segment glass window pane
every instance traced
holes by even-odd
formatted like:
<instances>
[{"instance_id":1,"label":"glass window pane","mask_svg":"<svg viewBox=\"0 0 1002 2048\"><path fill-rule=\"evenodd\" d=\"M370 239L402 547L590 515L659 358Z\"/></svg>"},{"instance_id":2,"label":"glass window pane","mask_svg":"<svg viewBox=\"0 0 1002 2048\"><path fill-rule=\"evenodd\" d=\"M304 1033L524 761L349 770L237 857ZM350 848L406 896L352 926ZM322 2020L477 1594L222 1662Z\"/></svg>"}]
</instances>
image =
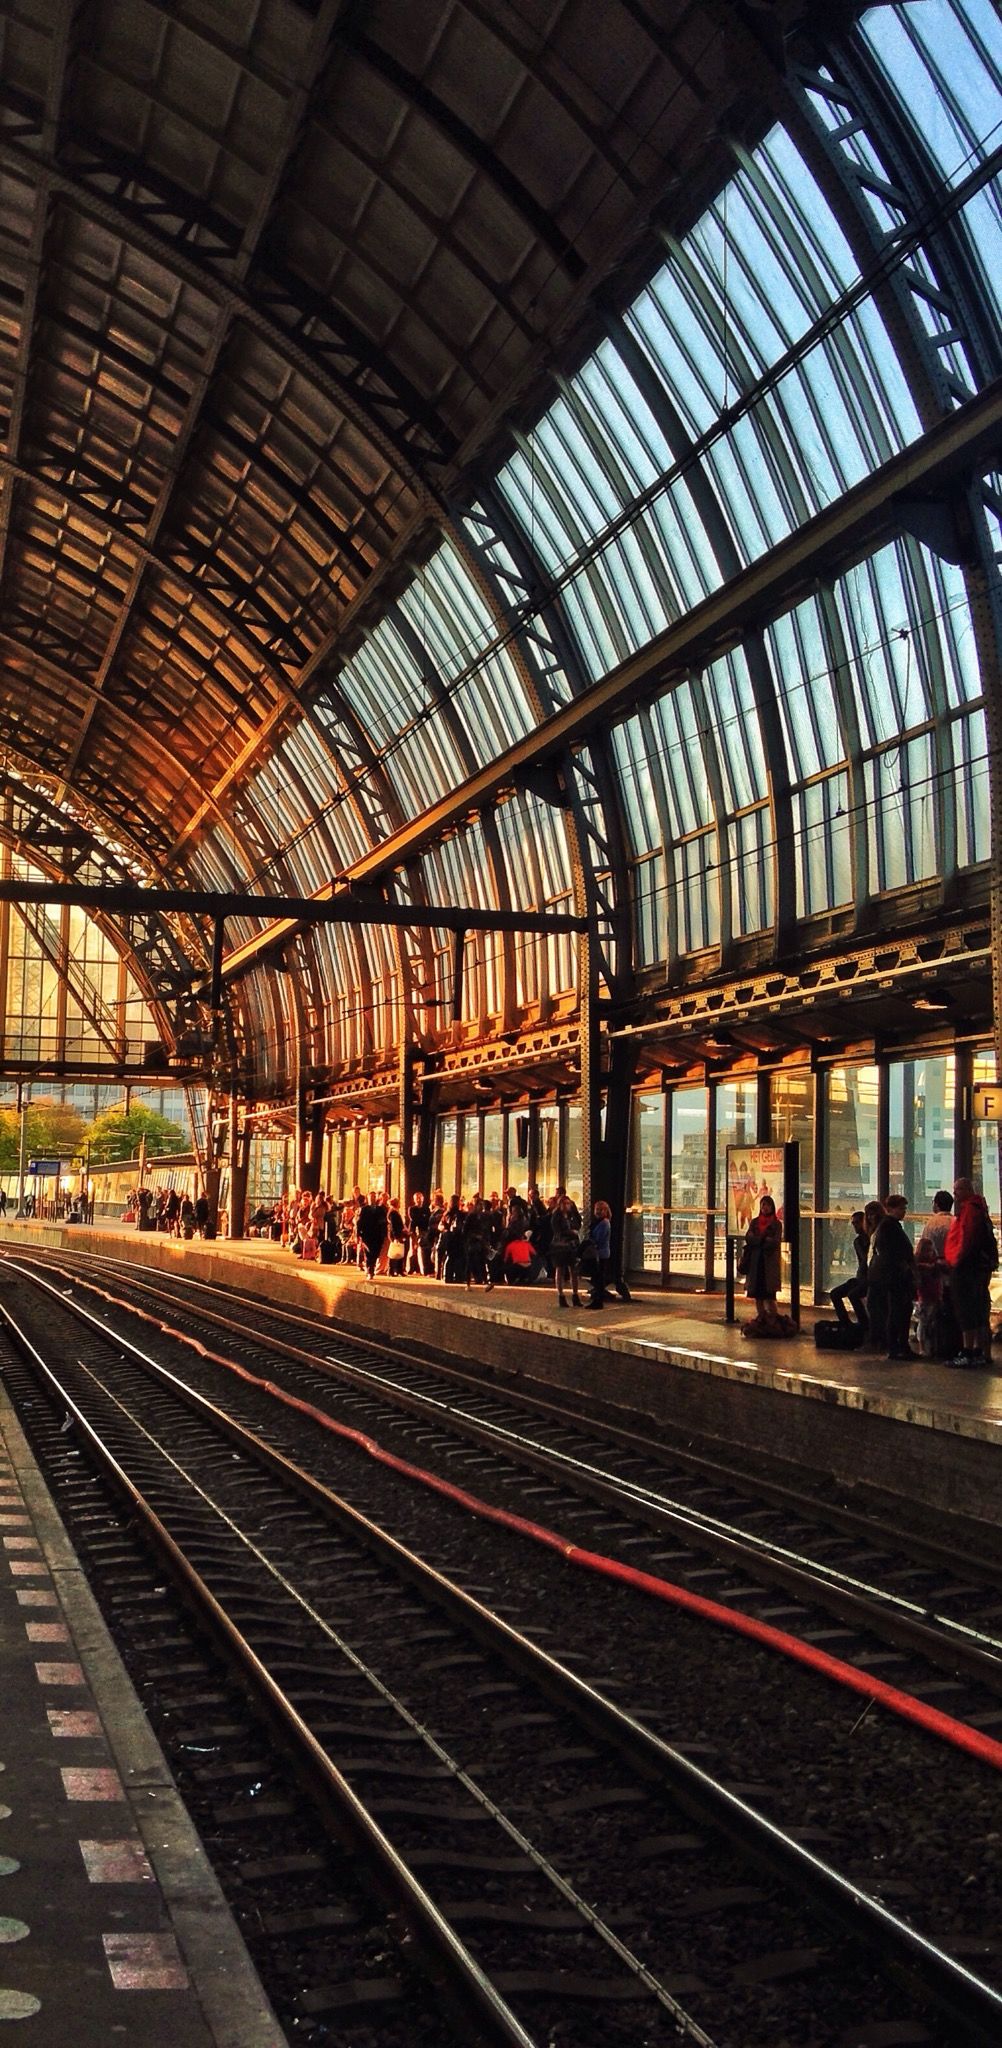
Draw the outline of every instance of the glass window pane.
<instances>
[{"instance_id":1,"label":"glass window pane","mask_svg":"<svg viewBox=\"0 0 1002 2048\"><path fill-rule=\"evenodd\" d=\"M716 1135L714 1173L714 1274L717 1279L723 1279L725 1272L726 1248L725 1215L726 1177L726 1153L728 1145L753 1144L757 1136L758 1085L753 1079L718 1083L716 1090Z\"/></svg>"},{"instance_id":2,"label":"glass window pane","mask_svg":"<svg viewBox=\"0 0 1002 2048\"><path fill-rule=\"evenodd\" d=\"M567 1109L565 1184L568 1193L579 1206L583 1196L582 1114L580 1104L570 1104Z\"/></svg>"},{"instance_id":3,"label":"glass window pane","mask_svg":"<svg viewBox=\"0 0 1002 2048\"><path fill-rule=\"evenodd\" d=\"M447 1200L454 1192L458 1192L457 1181L458 1156L457 1149L457 1118L440 1118L436 1138L436 1159L435 1186L443 1191Z\"/></svg>"},{"instance_id":4,"label":"glass window pane","mask_svg":"<svg viewBox=\"0 0 1002 2048\"><path fill-rule=\"evenodd\" d=\"M933 1195L940 1189L953 1187L955 1144L954 1098L955 1094L955 1064L953 1055L893 1062L889 1069L889 1190L906 1194L912 1225L931 1211Z\"/></svg>"},{"instance_id":5,"label":"glass window pane","mask_svg":"<svg viewBox=\"0 0 1002 2048\"><path fill-rule=\"evenodd\" d=\"M544 1202L553 1196L559 1183L559 1108L555 1105L541 1107L538 1112L537 1135L536 1184Z\"/></svg>"},{"instance_id":6,"label":"glass window pane","mask_svg":"<svg viewBox=\"0 0 1002 2048\"><path fill-rule=\"evenodd\" d=\"M827 1164L827 1185L821 1190L824 1209L848 1216L871 1200L881 1198L877 1183L878 1157L878 1069L873 1065L834 1066L827 1071L824 1094L825 1136L824 1154Z\"/></svg>"},{"instance_id":7,"label":"glass window pane","mask_svg":"<svg viewBox=\"0 0 1002 2048\"><path fill-rule=\"evenodd\" d=\"M669 1264L672 1277L702 1287L705 1283L707 1182L708 1091L704 1088L687 1088L674 1091L671 1101L670 1195L671 1209Z\"/></svg>"},{"instance_id":8,"label":"glass window pane","mask_svg":"<svg viewBox=\"0 0 1002 2048\"><path fill-rule=\"evenodd\" d=\"M976 1185L983 1194L993 1217L997 1221L1002 1213L1002 1187L1000 1183L1000 1142L1002 1127L997 1123L978 1120L973 1123L973 1177ZM975 1082L996 1083L997 1067L994 1051L975 1054L973 1065L973 1078Z\"/></svg>"},{"instance_id":9,"label":"glass window pane","mask_svg":"<svg viewBox=\"0 0 1002 2048\"><path fill-rule=\"evenodd\" d=\"M503 1191L504 1118L501 1112L486 1114L483 1118L483 1193L488 1197L495 1193L500 1195Z\"/></svg>"},{"instance_id":10,"label":"glass window pane","mask_svg":"<svg viewBox=\"0 0 1002 2048\"><path fill-rule=\"evenodd\" d=\"M672 1096L670 1184L670 1204L672 1209L707 1209L707 1169L706 1150L708 1119L708 1094L705 1088L677 1089Z\"/></svg>"},{"instance_id":11,"label":"glass window pane","mask_svg":"<svg viewBox=\"0 0 1002 2048\"><path fill-rule=\"evenodd\" d=\"M797 1142L799 1146L799 1193L801 1222L800 1239L800 1283L802 1294L809 1298L813 1280L814 1152L814 1078L808 1071L800 1070L773 1074L770 1091L771 1137L777 1143ZM788 1248L783 1246L784 1287L788 1280Z\"/></svg>"},{"instance_id":12,"label":"glass window pane","mask_svg":"<svg viewBox=\"0 0 1002 2048\"><path fill-rule=\"evenodd\" d=\"M823 1219L820 1231L818 1286L819 1293L849 1277L855 1269L850 1222L851 1213L877 1197L878 1104L879 1075L876 1066L831 1068L825 1077L822 1108L826 1135L824 1154L827 1164L826 1180L820 1191Z\"/></svg>"},{"instance_id":13,"label":"glass window pane","mask_svg":"<svg viewBox=\"0 0 1002 2048\"><path fill-rule=\"evenodd\" d=\"M627 1221L625 1250L626 1264L630 1270L660 1273L662 1265L664 1190L664 1156L666 1125L666 1098L662 1090L643 1090L634 1095L632 1105L630 1176L630 1203L632 1212Z\"/></svg>"},{"instance_id":14,"label":"glass window pane","mask_svg":"<svg viewBox=\"0 0 1002 2048\"><path fill-rule=\"evenodd\" d=\"M868 9L864 33L884 69L886 86L896 97L901 115L920 132L922 149L931 153L947 186L961 182L992 147L1002 120L1002 26L993 0L926 0L926 4ZM1002 228L998 206L986 190L964 208L963 219L981 261L984 287L1002 311Z\"/></svg>"},{"instance_id":15,"label":"glass window pane","mask_svg":"<svg viewBox=\"0 0 1002 2048\"><path fill-rule=\"evenodd\" d=\"M718 1083L716 1091L716 1128L714 1202L719 1209L724 1207L726 1189L726 1150L729 1145L755 1144L757 1136L757 1081L753 1079Z\"/></svg>"}]
</instances>

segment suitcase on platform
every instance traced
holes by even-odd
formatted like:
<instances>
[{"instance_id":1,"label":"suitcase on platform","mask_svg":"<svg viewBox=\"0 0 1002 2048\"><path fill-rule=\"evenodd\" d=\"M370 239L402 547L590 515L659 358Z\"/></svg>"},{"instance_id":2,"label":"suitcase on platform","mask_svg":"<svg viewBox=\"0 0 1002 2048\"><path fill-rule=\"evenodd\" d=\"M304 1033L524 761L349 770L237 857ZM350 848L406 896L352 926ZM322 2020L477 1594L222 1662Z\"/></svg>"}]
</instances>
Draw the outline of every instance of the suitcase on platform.
<instances>
[{"instance_id":1,"label":"suitcase on platform","mask_svg":"<svg viewBox=\"0 0 1002 2048\"><path fill-rule=\"evenodd\" d=\"M860 1347L862 1341L863 1333L858 1324L826 1321L818 1321L815 1325L814 1335L816 1347L821 1350L851 1351Z\"/></svg>"}]
</instances>

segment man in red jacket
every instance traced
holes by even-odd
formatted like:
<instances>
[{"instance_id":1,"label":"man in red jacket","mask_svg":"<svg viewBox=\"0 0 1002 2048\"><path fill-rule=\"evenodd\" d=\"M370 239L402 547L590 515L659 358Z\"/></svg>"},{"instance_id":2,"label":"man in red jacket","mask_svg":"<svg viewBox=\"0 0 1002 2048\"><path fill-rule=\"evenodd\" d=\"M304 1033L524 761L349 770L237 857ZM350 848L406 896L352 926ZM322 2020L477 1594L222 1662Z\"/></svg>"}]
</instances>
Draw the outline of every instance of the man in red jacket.
<instances>
[{"instance_id":1,"label":"man in red jacket","mask_svg":"<svg viewBox=\"0 0 1002 2048\"><path fill-rule=\"evenodd\" d=\"M954 1366L985 1370L989 1367L990 1276L998 1263L998 1247L986 1202L968 1177L961 1177L954 1183L955 1211L946 1236L943 1254L948 1274L952 1306L962 1333L962 1349L951 1362Z\"/></svg>"}]
</instances>

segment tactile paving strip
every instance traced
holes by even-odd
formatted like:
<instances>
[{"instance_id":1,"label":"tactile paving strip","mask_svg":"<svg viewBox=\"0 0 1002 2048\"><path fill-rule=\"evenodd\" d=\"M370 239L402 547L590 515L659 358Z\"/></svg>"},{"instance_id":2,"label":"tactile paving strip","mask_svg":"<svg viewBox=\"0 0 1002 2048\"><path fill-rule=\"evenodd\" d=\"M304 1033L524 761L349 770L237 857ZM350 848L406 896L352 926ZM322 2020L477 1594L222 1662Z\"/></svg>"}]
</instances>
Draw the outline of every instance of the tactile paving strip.
<instances>
[{"instance_id":1,"label":"tactile paving strip","mask_svg":"<svg viewBox=\"0 0 1002 2048\"><path fill-rule=\"evenodd\" d=\"M285 2038L275 2020L80 1569L8 1402L0 1390L0 1908L0 2023L33 2020L29 2038L40 2048L105 2048L112 2038L123 2048L227 2047L282 2048Z\"/></svg>"}]
</instances>

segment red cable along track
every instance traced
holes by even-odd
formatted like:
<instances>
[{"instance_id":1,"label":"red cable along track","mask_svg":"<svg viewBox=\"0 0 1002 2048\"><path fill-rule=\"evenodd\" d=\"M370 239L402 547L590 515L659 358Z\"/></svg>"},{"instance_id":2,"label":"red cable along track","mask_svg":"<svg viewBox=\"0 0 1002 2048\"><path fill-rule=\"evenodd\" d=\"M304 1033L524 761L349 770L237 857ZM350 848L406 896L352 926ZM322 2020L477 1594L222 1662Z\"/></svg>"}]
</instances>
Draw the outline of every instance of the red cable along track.
<instances>
[{"instance_id":1,"label":"red cable along track","mask_svg":"<svg viewBox=\"0 0 1002 2048\"><path fill-rule=\"evenodd\" d=\"M558 1553L565 1561L737 1633L795 1661L888 1710L995 1769L1002 1770L1002 1744L982 1732L797 1637L653 1575L581 1547L540 1524L497 1507L390 1452L365 1433L333 1419L315 1407L173 1327L154 1314L119 1299L104 1289L73 1274L73 1281L132 1314L286 1406L306 1416L323 1429L356 1446L385 1467L461 1506L464 1510Z\"/></svg>"}]
</instances>

